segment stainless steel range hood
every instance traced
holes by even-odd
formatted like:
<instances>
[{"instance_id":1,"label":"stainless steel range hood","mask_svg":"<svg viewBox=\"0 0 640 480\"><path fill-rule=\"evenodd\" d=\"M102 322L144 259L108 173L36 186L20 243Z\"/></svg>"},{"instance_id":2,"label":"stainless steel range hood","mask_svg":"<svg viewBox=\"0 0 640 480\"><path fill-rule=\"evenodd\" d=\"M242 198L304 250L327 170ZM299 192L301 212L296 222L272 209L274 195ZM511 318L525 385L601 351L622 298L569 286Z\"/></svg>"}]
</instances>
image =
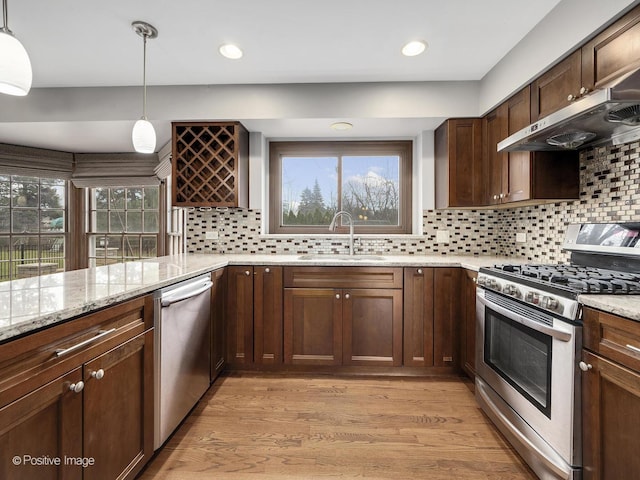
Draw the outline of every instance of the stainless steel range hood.
<instances>
[{"instance_id":1,"label":"stainless steel range hood","mask_svg":"<svg viewBox=\"0 0 640 480\"><path fill-rule=\"evenodd\" d=\"M589 146L627 143L640 139L640 69L633 71L605 88L600 89L545 117L499 142L497 147L498 151L530 151L575 150Z\"/></svg>"}]
</instances>

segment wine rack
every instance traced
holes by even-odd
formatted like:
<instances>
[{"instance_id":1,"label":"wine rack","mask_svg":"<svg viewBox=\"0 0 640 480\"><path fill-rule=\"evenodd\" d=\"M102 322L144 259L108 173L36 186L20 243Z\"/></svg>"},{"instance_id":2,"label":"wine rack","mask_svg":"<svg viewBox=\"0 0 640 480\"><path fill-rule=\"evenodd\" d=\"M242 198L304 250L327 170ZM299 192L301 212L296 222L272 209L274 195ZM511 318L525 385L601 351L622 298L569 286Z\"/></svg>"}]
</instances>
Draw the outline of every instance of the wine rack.
<instances>
[{"instance_id":1,"label":"wine rack","mask_svg":"<svg viewBox=\"0 0 640 480\"><path fill-rule=\"evenodd\" d=\"M193 207L248 207L248 131L238 122L172 122L172 197L174 206Z\"/></svg>"}]
</instances>

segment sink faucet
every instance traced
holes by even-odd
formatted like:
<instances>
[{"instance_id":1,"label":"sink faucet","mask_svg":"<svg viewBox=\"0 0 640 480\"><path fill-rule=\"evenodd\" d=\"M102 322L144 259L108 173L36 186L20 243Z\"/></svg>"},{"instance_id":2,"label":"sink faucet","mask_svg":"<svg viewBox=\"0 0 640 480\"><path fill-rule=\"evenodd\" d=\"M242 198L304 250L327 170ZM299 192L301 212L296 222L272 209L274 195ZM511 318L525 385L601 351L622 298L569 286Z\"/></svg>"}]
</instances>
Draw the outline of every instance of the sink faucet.
<instances>
[{"instance_id":1,"label":"sink faucet","mask_svg":"<svg viewBox=\"0 0 640 480\"><path fill-rule=\"evenodd\" d=\"M351 214L346 211L341 210L336 213L331 221L329 226L329 230L335 231L337 219L341 216L345 216L348 221L350 230L349 231L349 255L354 256L354 223Z\"/></svg>"}]
</instances>

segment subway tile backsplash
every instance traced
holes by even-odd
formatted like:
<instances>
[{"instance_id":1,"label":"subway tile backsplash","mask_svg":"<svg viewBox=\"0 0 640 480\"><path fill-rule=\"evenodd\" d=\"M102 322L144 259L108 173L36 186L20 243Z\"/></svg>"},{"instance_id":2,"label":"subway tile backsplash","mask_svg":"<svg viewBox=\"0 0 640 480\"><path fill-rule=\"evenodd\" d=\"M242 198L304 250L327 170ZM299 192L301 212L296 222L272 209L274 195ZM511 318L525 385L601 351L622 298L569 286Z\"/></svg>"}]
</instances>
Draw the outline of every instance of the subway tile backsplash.
<instances>
[{"instance_id":1,"label":"subway tile backsplash","mask_svg":"<svg viewBox=\"0 0 640 480\"><path fill-rule=\"evenodd\" d=\"M356 253L375 254L449 255L454 254L487 255L508 255L536 262L554 263L567 261L569 256L560 249L569 223L640 221L640 143L635 142L619 146L599 147L583 150L580 155L580 198L576 201L501 209L457 210L427 210L423 212L422 235L389 237L356 234ZM244 253L267 254L348 253L347 235L307 236L290 236L260 235L261 210L230 209L221 211L192 211L188 213L187 230L187 250L191 253ZM437 243L437 230L449 231L449 243ZM218 240L206 240L207 231L218 231ZM526 233L526 242L516 243L516 233Z\"/></svg>"}]
</instances>

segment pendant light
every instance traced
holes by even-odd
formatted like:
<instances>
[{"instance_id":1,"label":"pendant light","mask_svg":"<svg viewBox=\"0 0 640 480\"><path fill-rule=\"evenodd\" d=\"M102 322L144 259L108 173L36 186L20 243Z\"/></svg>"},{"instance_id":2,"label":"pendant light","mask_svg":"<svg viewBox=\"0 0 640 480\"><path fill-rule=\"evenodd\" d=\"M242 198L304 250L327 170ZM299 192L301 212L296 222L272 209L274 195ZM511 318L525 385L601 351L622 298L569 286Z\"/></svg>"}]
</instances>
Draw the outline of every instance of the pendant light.
<instances>
[{"instance_id":1,"label":"pendant light","mask_svg":"<svg viewBox=\"0 0 640 480\"><path fill-rule=\"evenodd\" d=\"M2 0L3 10L3 25L0 29L0 93L3 93L16 96L24 96L28 94L30 90L32 82L32 71L30 59L24 47L8 27L8 17L7 0Z\"/></svg>"},{"instance_id":2,"label":"pendant light","mask_svg":"<svg viewBox=\"0 0 640 480\"><path fill-rule=\"evenodd\" d=\"M153 126L148 120L146 114L146 47L147 39L152 39L158 37L158 32L156 28L146 22L138 21L133 21L132 26L134 31L143 38L143 115L134 125L132 133L132 141L136 152L143 153L154 153L156 145L156 134Z\"/></svg>"}]
</instances>

